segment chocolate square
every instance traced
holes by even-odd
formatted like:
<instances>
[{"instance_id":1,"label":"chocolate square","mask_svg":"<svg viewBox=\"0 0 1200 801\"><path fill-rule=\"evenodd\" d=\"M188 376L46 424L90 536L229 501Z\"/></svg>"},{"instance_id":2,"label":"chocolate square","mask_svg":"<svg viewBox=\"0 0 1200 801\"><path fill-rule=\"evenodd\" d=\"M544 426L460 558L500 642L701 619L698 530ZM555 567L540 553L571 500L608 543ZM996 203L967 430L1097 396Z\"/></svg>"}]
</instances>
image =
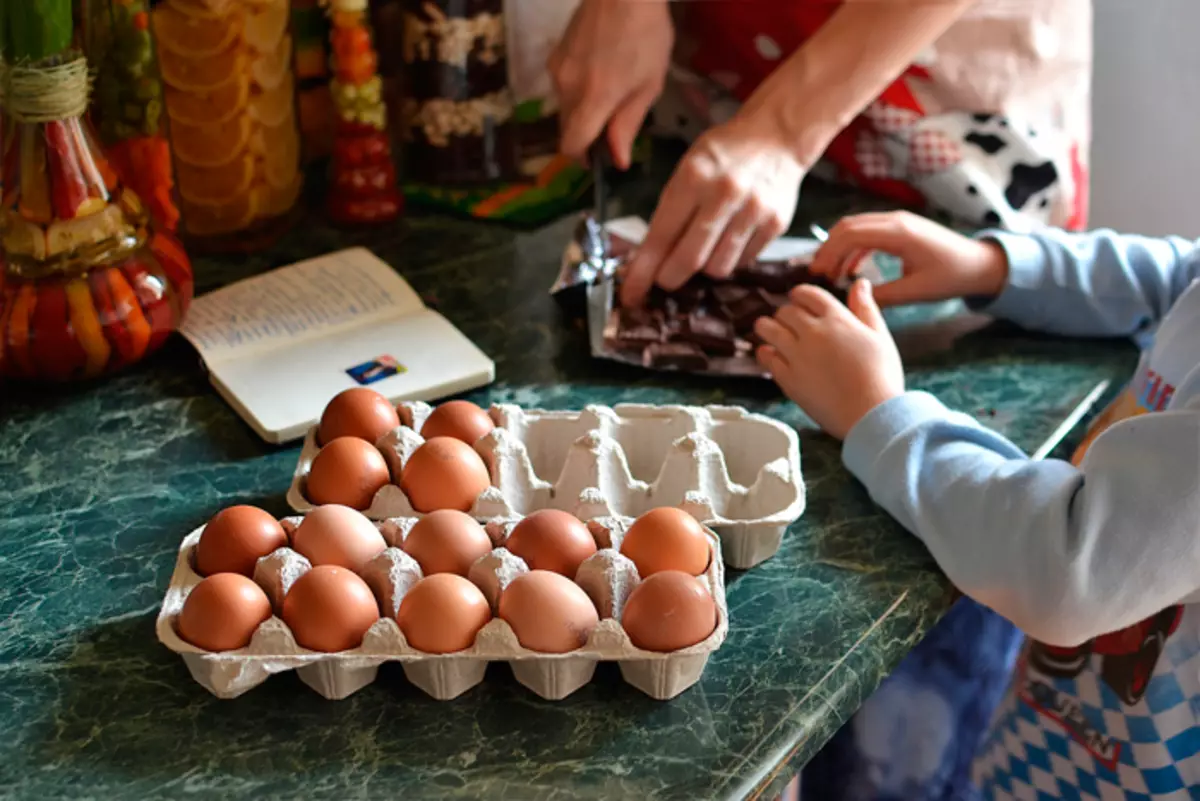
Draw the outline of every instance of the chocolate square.
<instances>
[{"instance_id":1,"label":"chocolate square","mask_svg":"<svg viewBox=\"0 0 1200 801\"><path fill-rule=\"evenodd\" d=\"M637 350L642 349L651 344L661 342L663 338L663 322L660 314L656 311L645 309L621 309L619 316L617 338L618 346L624 349Z\"/></svg>"},{"instance_id":2,"label":"chocolate square","mask_svg":"<svg viewBox=\"0 0 1200 801\"><path fill-rule=\"evenodd\" d=\"M643 352L643 365L648 368L670 368L687 371L701 371L707 369L709 364L709 359L701 349L691 343L681 342L650 344Z\"/></svg>"},{"instance_id":3,"label":"chocolate square","mask_svg":"<svg viewBox=\"0 0 1200 801\"><path fill-rule=\"evenodd\" d=\"M680 339L695 344L708 353L723 356L732 356L736 352L735 333L732 323L725 319L693 313L685 318L678 334Z\"/></svg>"},{"instance_id":4,"label":"chocolate square","mask_svg":"<svg viewBox=\"0 0 1200 801\"><path fill-rule=\"evenodd\" d=\"M750 294L738 302L727 307L728 315L738 333L744 333L753 330L754 324L758 318L773 315L776 309L769 296L761 290L753 290Z\"/></svg>"}]
</instances>

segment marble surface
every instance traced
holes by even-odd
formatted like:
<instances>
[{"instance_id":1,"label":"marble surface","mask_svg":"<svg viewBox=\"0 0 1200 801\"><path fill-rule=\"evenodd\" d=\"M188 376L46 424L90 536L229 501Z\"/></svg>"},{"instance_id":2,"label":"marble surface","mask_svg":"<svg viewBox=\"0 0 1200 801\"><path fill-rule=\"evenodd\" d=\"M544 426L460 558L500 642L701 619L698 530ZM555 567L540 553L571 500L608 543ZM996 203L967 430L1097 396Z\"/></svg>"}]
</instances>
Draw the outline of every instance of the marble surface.
<instances>
[{"instance_id":1,"label":"marble surface","mask_svg":"<svg viewBox=\"0 0 1200 801\"><path fill-rule=\"evenodd\" d=\"M838 448L765 382L700 380L656 375L590 360L583 327L563 320L546 292L557 266L566 226L519 234L466 222L416 218L382 232L339 233L315 223L298 229L287 243L255 258L197 259L201 290L350 243L370 245L496 360L498 381L471 399L558 408L624 401L742 404L799 428L809 504L774 560L729 578L730 634L698 685L671 703L654 702L622 683L615 668L603 665L595 682L560 704L541 701L516 684L505 665L493 665L485 682L454 703L434 703L406 683L399 668L385 666L375 684L344 702L325 702L290 675L278 676L236 701L216 701L191 680L181 660L156 643L152 624L182 536L223 506L251 502L283 515L284 495L299 447L274 448L261 443L209 386L193 352L178 339L148 363L103 384L59 390L0 387L0 796L19 798L591 798L747 798L775 792L838 727L949 606L951 591L920 546L877 510L840 465ZM905 333L910 383L976 415L1029 450L1038 447L1099 381L1124 377L1133 366L1133 349L1121 344L1049 340L993 327L954 338L944 328Z\"/></svg>"}]
</instances>

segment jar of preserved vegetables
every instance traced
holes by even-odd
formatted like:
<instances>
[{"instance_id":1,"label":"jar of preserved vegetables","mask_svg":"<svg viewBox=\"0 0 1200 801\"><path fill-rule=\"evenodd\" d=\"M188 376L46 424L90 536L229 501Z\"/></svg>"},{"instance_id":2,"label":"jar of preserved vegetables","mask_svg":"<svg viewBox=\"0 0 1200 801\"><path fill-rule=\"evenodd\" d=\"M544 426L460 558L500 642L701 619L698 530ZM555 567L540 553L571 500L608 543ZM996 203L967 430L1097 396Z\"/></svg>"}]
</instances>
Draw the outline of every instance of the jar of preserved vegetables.
<instances>
[{"instance_id":1,"label":"jar of preserved vegetables","mask_svg":"<svg viewBox=\"0 0 1200 801\"><path fill-rule=\"evenodd\" d=\"M404 162L407 180L440 185L471 185L519 178L514 104L508 85L505 24L502 0L405 0L404 57L409 89L404 111L406 151Z\"/></svg>"},{"instance_id":2,"label":"jar of preserved vegetables","mask_svg":"<svg viewBox=\"0 0 1200 801\"><path fill-rule=\"evenodd\" d=\"M89 73L87 59L71 48L73 32L71 0L40 0L30 3L0 3L5 63L3 71L2 197L0 205L0 374L11 378L60 381L97 377L133 363L158 348L183 317L191 300L193 285L190 263L174 237L155 226L136 192L120 180L84 116L88 107Z\"/></svg>"},{"instance_id":3,"label":"jar of preserved vegetables","mask_svg":"<svg viewBox=\"0 0 1200 801\"><path fill-rule=\"evenodd\" d=\"M162 88L150 28L147 0L84 0L81 23L85 26L85 55L96 68L93 99L92 118L109 159L122 182L139 194L157 224L174 232L180 219L175 194L170 148L166 130Z\"/></svg>"}]
</instances>

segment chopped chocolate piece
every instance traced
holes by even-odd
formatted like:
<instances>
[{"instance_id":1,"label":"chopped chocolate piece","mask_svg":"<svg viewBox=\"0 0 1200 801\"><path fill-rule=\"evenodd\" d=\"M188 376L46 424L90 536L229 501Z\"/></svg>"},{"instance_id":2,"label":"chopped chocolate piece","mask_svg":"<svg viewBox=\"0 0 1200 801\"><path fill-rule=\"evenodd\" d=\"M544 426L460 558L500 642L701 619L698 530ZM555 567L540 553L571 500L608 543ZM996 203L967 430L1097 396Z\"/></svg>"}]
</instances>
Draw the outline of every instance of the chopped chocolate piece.
<instances>
[{"instance_id":1,"label":"chopped chocolate piece","mask_svg":"<svg viewBox=\"0 0 1200 801\"><path fill-rule=\"evenodd\" d=\"M684 319L678 336L682 339L698 346L708 353L723 356L732 356L736 352L735 333L732 325L728 320L694 313Z\"/></svg>"},{"instance_id":2,"label":"chopped chocolate piece","mask_svg":"<svg viewBox=\"0 0 1200 801\"><path fill-rule=\"evenodd\" d=\"M735 275L745 284L762 288L773 293L786 293L790 288L803 281L803 277L807 272L806 264L798 259L783 261L759 262L739 270Z\"/></svg>"},{"instance_id":3,"label":"chopped chocolate piece","mask_svg":"<svg viewBox=\"0 0 1200 801\"><path fill-rule=\"evenodd\" d=\"M752 331L756 320L764 316L771 316L775 311L775 307L766 293L761 290L755 290L740 301L728 307L727 312L736 330L740 333Z\"/></svg>"},{"instance_id":4,"label":"chopped chocolate piece","mask_svg":"<svg viewBox=\"0 0 1200 801\"><path fill-rule=\"evenodd\" d=\"M651 344L661 342L663 337L663 322L660 314L654 311L645 309L621 309L618 326L617 339L619 346L624 349L639 350Z\"/></svg>"},{"instance_id":5,"label":"chopped chocolate piece","mask_svg":"<svg viewBox=\"0 0 1200 801\"><path fill-rule=\"evenodd\" d=\"M643 353L643 364L648 368L671 368L687 371L701 371L707 369L709 364L709 359L702 350L693 344L682 342L650 344Z\"/></svg>"},{"instance_id":6,"label":"chopped chocolate piece","mask_svg":"<svg viewBox=\"0 0 1200 801\"><path fill-rule=\"evenodd\" d=\"M689 313L700 307L704 302L708 293L708 281L701 278L694 278L670 296L675 301L682 312Z\"/></svg>"},{"instance_id":7,"label":"chopped chocolate piece","mask_svg":"<svg viewBox=\"0 0 1200 801\"><path fill-rule=\"evenodd\" d=\"M750 295L753 290L747 288L733 283L723 282L713 286L711 293L716 302L722 306L728 308L740 302Z\"/></svg>"}]
</instances>

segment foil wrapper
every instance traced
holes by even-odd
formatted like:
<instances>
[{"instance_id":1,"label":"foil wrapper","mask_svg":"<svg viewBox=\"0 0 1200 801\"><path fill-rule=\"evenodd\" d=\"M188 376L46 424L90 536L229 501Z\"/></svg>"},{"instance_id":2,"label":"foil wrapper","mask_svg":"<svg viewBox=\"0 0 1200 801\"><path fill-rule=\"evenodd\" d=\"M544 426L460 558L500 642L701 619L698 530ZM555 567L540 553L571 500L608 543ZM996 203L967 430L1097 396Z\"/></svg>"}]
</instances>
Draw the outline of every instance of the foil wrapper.
<instances>
[{"instance_id":1,"label":"foil wrapper","mask_svg":"<svg viewBox=\"0 0 1200 801\"><path fill-rule=\"evenodd\" d=\"M754 357L754 344L749 336L733 336L721 354L707 347L696 353L663 353L677 346L686 351L686 347L675 341L674 337L664 338L661 348L641 350L620 346L622 313L616 300L618 270L640 242L645 232L645 222L635 218L622 218L611 222L604 231L592 216L584 215L576 227L573 237L565 249L560 272L551 290L562 305L577 315L586 317L592 357L658 371L699 375L755 377L768 378ZM805 266L819 245L816 240L789 238L775 241L762 255L760 264L786 262L794 268ZM871 253L857 266L856 275L879 283L881 273ZM773 293L777 303L782 300L780 294Z\"/></svg>"}]
</instances>

